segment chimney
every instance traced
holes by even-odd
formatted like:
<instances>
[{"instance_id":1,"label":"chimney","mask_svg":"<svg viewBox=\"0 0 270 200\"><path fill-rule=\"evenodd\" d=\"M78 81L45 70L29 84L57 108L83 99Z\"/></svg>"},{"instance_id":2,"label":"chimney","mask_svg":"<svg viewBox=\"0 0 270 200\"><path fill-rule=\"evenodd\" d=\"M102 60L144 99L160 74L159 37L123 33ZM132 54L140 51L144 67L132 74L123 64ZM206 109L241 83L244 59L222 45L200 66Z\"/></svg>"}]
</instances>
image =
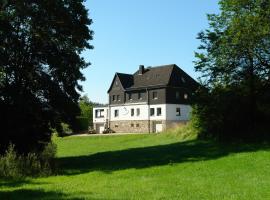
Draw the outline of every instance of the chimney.
<instances>
[{"instance_id":1,"label":"chimney","mask_svg":"<svg viewBox=\"0 0 270 200\"><path fill-rule=\"evenodd\" d=\"M144 72L144 65L139 65L139 75L142 75Z\"/></svg>"}]
</instances>

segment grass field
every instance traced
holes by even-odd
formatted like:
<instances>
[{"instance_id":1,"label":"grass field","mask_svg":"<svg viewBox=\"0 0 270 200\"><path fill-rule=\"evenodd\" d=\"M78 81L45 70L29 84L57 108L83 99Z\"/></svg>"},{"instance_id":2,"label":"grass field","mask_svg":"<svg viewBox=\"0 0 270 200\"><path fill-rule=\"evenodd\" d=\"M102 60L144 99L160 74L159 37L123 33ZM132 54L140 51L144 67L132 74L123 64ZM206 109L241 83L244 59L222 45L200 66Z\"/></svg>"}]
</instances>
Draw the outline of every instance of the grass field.
<instances>
[{"instance_id":1,"label":"grass field","mask_svg":"<svg viewBox=\"0 0 270 200\"><path fill-rule=\"evenodd\" d=\"M72 199L76 200L85 199L103 200L130 199L145 199L149 200L156 199L238 199L270 199L270 152L269 145L218 145L212 142L205 142L193 140L182 141L178 134L144 134L140 135L108 136L86 137L77 137L55 138L58 148L57 160L60 170L57 175L44 178L36 178L17 181L0 180L0 200L27 199Z\"/></svg>"}]
</instances>

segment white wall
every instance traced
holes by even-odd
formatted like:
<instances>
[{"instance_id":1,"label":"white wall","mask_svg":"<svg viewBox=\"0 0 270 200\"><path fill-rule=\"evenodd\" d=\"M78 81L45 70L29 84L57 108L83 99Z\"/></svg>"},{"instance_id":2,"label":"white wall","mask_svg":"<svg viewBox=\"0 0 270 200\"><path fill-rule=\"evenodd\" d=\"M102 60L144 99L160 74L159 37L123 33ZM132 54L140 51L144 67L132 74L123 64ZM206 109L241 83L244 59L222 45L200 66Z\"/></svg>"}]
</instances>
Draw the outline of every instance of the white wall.
<instances>
[{"instance_id":1,"label":"white wall","mask_svg":"<svg viewBox=\"0 0 270 200\"><path fill-rule=\"evenodd\" d=\"M167 104L166 107L166 119L170 121L183 121L190 120L191 114L192 109L190 105L178 104ZM180 108L181 115L179 116L176 115L176 108Z\"/></svg>"},{"instance_id":2,"label":"white wall","mask_svg":"<svg viewBox=\"0 0 270 200\"><path fill-rule=\"evenodd\" d=\"M134 120L148 120L149 118L150 117L150 120L159 120L180 121L185 121L190 120L191 114L191 110L192 110L191 106L182 104L164 104L150 105L150 107L147 104L143 104L137 105L138 104L133 104L131 105L111 106L110 109L110 121ZM108 112L109 108L107 107L100 107L96 108L93 108L93 122L96 123L105 123L108 118L109 113ZM95 114L95 110L97 110L98 109L104 109L103 116L105 117L101 118L96 118ZM150 108L155 108L155 112L154 116L150 116L150 110ZM176 108L180 108L181 112L181 115L177 117ZM119 116L117 117L114 116L114 112L116 109L119 110ZM157 116L157 108L161 108L161 116ZM137 108L141 109L140 110L140 114L141 115L137 116ZM131 116L131 111L132 107L134 110L134 116Z\"/></svg>"},{"instance_id":3,"label":"white wall","mask_svg":"<svg viewBox=\"0 0 270 200\"><path fill-rule=\"evenodd\" d=\"M147 120L149 119L150 111L148 104L140 105L132 104L134 105L115 106L111 107L110 110L110 120L112 121L131 120ZM165 120L166 118L166 105L164 104L160 104L158 105L150 105L150 108L154 108L155 110L155 114L154 116L150 116L150 120ZM161 109L161 116L157 116L157 108L160 107ZM115 110L119 110L119 115L120 116L116 117L114 115ZM138 117L137 114L137 108L140 109L140 114ZM134 116L131 116L131 109L134 109Z\"/></svg>"},{"instance_id":4,"label":"white wall","mask_svg":"<svg viewBox=\"0 0 270 200\"><path fill-rule=\"evenodd\" d=\"M144 104L146 105L130 105L118 106L114 106L110 108L110 120L112 121L129 120L147 120L148 118L148 105ZM117 117L114 116L115 110L119 110L119 116ZM134 110L134 116L131 116L131 111L132 107ZM140 114L138 117L137 114L137 108L140 109Z\"/></svg>"},{"instance_id":5,"label":"white wall","mask_svg":"<svg viewBox=\"0 0 270 200\"><path fill-rule=\"evenodd\" d=\"M93 108L93 123L105 123L106 121L107 118L108 120L108 107L95 107L97 108ZM96 118L95 114L96 112L96 110L101 110L99 109L104 109L104 112L102 113L104 117L100 118Z\"/></svg>"},{"instance_id":6,"label":"white wall","mask_svg":"<svg viewBox=\"0 0 270 200\"><path fill-rule=\"evenodd\" d=\"M155 105L150 105L150 108L154 108L155 110L154 116L150 116L150 120L166 120L166 104L159 104ZM161 107L159 108L161 108L161 115L159 116L157 116L157 108ZM150 110L149 111L150 113Z\"/></svg>"}]
</instances>

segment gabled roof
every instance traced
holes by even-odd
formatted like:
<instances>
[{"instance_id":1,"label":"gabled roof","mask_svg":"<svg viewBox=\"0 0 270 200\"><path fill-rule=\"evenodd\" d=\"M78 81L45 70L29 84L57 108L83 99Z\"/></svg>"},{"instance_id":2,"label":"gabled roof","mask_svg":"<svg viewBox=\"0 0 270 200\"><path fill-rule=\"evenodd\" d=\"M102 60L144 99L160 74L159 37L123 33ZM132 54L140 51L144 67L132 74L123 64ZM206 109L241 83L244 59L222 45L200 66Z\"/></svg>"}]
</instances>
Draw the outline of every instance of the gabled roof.
<instances>
[{"instance_id":1,"label":"gabled roof","mask_svg":"<svg viewBox=\"0 0 270 200\"><path fill-rule=\"evenodd\" d=\"M118 77L121 83L123 90L133 90L145 88L156 87L186 87L193 88L198 86L198 83L186 73L176 65L174 64L170 64L172 65L167 65L152 67L145 68L141 74L139 69L132 75L130 74L116 73L113 80L108 92L110 91L112 87L116 77Z\"/></svg>"},{"instance_id":2,"label":"gabled roof","mask_svg":"<svg viewBox=\"0 0 270 200\"><path fill-rule=\"evenodd\" d=\"M133 85L133 76L129 74L120 73L116 72L118 73L115 73L115 75L111 84L108 90L108 93L112 88L113 84L116 78L118 77L123 90L124 90L132 85Z\"/></svg>"},{"instance_id":3,"label":"gabled roof","mask_svg":"<svg viewBox=\"0 0 270 200\"><path fill-rule=\"evenodd\" d=\"M116 73L117 77L118 76L121 83L124 89L129 88L127 87L131 87L132 84L133 86L133 76L129 74L120 73Z\"/></svg>"}]
</instances>

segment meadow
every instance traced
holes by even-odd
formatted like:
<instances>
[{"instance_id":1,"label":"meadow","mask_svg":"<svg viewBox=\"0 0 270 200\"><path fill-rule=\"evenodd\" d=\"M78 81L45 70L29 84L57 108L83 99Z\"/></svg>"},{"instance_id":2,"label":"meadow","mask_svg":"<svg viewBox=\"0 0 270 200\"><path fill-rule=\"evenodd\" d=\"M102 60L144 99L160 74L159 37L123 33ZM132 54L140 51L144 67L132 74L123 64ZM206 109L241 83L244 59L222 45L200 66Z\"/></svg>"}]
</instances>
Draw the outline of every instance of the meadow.
<instances>
[{"instance_id":1,"label":"meadow","mask_svg":"<svg viewBox=\"0 0 270 200\"><path fill-rule=\"evenodd\" d=\"M82 137L76 136L60 138L53 138L58 148L57 154L58 174L49 177L31 178L20 180L0 180L0 200L17 199L59 199L70 199L74 200L89 199L97 200L144 199L244 199L270 199L270 146L266 144L238 144L224 145L213 142L197 140L193 137L184 138L182 134L171 133L145 134L110 136L88 136Z\"/></svg>"}]
</instances>

